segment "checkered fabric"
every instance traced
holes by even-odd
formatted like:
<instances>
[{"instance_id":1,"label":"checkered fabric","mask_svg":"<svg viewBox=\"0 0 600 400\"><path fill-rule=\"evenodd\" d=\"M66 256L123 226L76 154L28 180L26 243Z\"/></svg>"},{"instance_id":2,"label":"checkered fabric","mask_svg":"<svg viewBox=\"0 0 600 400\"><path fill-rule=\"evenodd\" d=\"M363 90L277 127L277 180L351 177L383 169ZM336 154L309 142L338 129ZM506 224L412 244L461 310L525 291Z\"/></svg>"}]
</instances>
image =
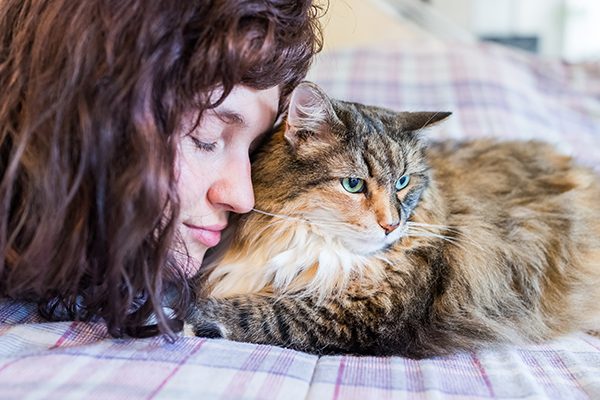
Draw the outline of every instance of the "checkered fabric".
<instances>
[{"instance_id":1,"label":"checkered fabric","mask_svg":"<svg viewBox=\"0 0 600 400\"><path fill-rule=\"evenodd\" d=\"M73 322L48 323L38 318L35 305L0 299L0 399L319 399L488 399L577 399L600 398L600 338L582 332L542 345L494 349L416 361L398 357L385 358L344 356L320 357L275 347L183 336L173 344L160 337L145 339L112 339L102 324ZM450 119L426 133L435 139L446 138L499 137L509 139L542 139L552 142L581 162L600 169L600 68L596 65L569 65L490 45L462 45L432 46L404 44L385 48L349 49L323 55L309 76L333 96L401 110L441 110L454 112Z\"/></svg>"}]
</instances>

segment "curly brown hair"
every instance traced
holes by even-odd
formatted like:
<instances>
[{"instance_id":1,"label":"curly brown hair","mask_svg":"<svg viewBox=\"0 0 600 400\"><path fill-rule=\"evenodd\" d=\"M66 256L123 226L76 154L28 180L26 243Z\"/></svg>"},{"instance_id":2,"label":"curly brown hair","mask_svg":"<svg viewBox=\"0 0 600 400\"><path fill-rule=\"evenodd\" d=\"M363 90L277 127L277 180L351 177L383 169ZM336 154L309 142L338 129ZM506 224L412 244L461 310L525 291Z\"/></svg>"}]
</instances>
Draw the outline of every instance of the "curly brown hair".
<instances>
[{"instance_id":1,"label":"curly brown hair","mask_svg":"<svg viewBox=\"0 0 600 400\"><path fill-rule=\"evenodd\" d=\"M179 208L174 167L179 137L176 132L182 116L192 108L200 114L223 100L238 83L262 90L279 84L285 97L305 75L314 54L320 50L322 43L318 19L324 10L310 0L200 0L178 1L150 0L5 0L0 3L0 87L4 88L0 101L0 295L38 301L50 318L67 309L71 318L103 317L112 335L121 336L126 328L140 326L154 313L163 332L173 334L160 304L167 287L176 292L175 317L182 317L190 297L182 266L174 262L170 250L176 237L176 224ZM215 101L211 95L217 88L223 95Z\"/></svg>"}]
</instances>

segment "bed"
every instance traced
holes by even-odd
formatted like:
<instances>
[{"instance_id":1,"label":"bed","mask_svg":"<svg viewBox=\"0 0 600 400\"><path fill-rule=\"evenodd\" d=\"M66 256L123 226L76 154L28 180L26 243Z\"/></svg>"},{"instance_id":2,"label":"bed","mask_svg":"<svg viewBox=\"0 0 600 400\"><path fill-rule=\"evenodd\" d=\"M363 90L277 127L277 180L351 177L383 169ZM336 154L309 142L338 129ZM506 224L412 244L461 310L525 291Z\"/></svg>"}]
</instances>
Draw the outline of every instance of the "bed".
<instances>
[{"instance_id":1,"label":"bed","mask_svg":"<svg viewBox=\"0 0 600 400\"><path fill-rule=\"evenodd\" d=\"M113 399L385 399L488 398L511 399L575 399L600 398L600 338L582 332L545 344L460 353L453 356L416 361L399 357L384 358L344 356L319 357L276 347L183 336L173 344L160 337L144 339L111 339L101 323L63 322L53 323L41 320L32 304L5 299L0 301L0 399L77 399L90 398ZM542 139L551 142L583 163L600 170L600 66L596 64L571 65L488 44L460 44L419 41L335 50L323 55L311 70L310 79L316 81L332 96L402 110L445 110L453 112L452 118L427 132L433 138L468 138L493 136L508 139Z\"/></svg>"}]
</instances>

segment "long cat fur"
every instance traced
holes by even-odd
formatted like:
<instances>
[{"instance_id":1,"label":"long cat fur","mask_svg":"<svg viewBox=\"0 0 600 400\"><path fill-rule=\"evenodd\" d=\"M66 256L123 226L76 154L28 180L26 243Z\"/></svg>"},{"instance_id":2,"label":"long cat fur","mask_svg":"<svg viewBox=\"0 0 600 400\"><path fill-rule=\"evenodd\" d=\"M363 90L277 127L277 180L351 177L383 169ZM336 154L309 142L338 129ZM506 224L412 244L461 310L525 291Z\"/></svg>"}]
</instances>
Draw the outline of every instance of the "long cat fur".
<instances>
[{"instance_id":1,"label":"long cat fur","mask_svg":"<svg viewBox=\"0 0 600 400\"><path fill-rule=\"evenodd\" d=\"M187 318L197 335L284 346L319 354L348 353L378 355L400 355L419 358L490 346L545 341L574 331L600 329L600 180L591 170L578 166L545 143L480 141L429 143L421 139L421 129L446 117L449 113L404 113L331 99L313 83L302 83L293 93L286 125L269 139L253 161L253 180L256 196L256 211L241 217L229 236L229 244L216 251L198 284L198 299ZM339 184L345 176L365 179L366 192L351 194ZM410 174L409 186L397 192L393 183L406 173ZM383 228L398 225L388 235Z\"/></svg>"}]
</instances>

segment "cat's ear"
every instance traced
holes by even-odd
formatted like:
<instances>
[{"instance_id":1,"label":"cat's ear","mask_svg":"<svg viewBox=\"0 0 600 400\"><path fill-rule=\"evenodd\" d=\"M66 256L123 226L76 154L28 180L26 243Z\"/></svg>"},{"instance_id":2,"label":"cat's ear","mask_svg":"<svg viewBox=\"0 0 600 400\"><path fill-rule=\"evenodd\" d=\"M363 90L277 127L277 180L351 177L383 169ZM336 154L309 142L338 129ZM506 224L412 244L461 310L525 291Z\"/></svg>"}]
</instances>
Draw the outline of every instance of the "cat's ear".
<instances>
[{"instance_id":1,"label":"cat's ear","mask_svg":"<svg viewBox=\"0 0 600 400\"><path fill-rule=\"evenodd\" d=\"M295 150L300 146L305 147L311 147L332 144L337 141L336 137L331 128L340 122L336 115L331 101L327 95L316 85L310 82L305 81L300 83L292 92L288 111L285 137Z\"/></svg>"},{"instance_id":2,"label":"cat's ear","mask_svg":"<svg viewBox=\"0 0 600 400\"><path fill-rule=\"evenodd\" d=\"M449 117L452 113L450 112L401 112L398 117L399 121L402 131L407 132L419 131L419 130L437 123Z\"/></svg>"}]
</instances>

